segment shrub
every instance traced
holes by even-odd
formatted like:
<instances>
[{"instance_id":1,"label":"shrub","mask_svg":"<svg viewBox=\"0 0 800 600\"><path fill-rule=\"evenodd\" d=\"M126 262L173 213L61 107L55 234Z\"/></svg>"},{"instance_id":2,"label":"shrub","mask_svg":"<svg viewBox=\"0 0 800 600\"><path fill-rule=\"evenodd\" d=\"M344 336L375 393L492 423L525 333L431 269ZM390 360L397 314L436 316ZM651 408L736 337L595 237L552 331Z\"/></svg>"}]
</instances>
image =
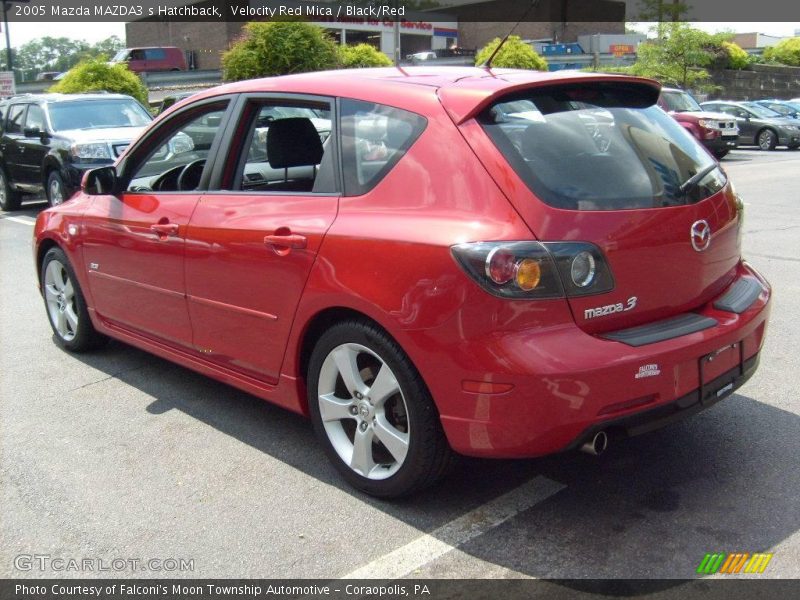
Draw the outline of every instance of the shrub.
<instances>
[{"instance_id":1,"label":"shrub","mask_svg":"<svg viewBox=\"0 0 800 600\"><path fill-rule=\"evenodd\" d=\"M544 71L548 70L547 62L533 50L531 46L523 42L519 36L510 36L492 62L492 67L497 67L527 69ZM501 42L501 38L495 38L479 51L476 57L475 65L483 65Z\"/></svg>"},{"instance_id":2,"label":"shrub","mask_svg":"<svg viewBox=\"0 0 800 600\"><path fill-rule=\"evenodd\" d=\"M744 50L739 46L733 42L723 41L721 44L721 53L723 56L722 64L723 68L738 70L745 69L751 65L753 61L752 57Z\"/></svg>"},{"instance_id":3,"label":"shrub","mask_svg":"<svg viewBox=\"0 0 800 600\"><path fill-rule=\"evenodd\" d=\"M779 63L784 65L795 66L800 66L800 37L794 37L782 41L774 46L766 48L763 55L766 60Z\"/></svg>"},{"instance_id":4,"label":"shrub","mask_svg":"<svg viewBox=\"0 0 800 600\"><path fill-rule=\"evenodd\" d=\"M148 91L138 76L132 72L123 64L108 64L104 55L81 62L69 70L62 80L49 88L50 92L71 93L77 93L103 91L130 95L145 106L149 106Z\"/></svg>"},{"instance_id":5,"label":"shrub","mask_svg":"<svg viewBox=\"0 0 800 600\"><path fill-rule=\"evenodd\" d=\"M338 65L338 54L336 44L320 27L299 21L286 22L250 22L245 25L242 37L223 55L222 60L224 78L230 81L330 69Z\"/></svg>"},{"instance_id":6,"label":"shrub","mask_svg":"<svg viewBox=\"0 0 800 600\"><path fill-rule=\"evenodd\" d=\"M393 62L384 54L369 44L361 43L361 44L350 46L341 46L339 49L339 57L340 63L343 68L362 68L392 66Z\"/></svg>"}]
</instances>

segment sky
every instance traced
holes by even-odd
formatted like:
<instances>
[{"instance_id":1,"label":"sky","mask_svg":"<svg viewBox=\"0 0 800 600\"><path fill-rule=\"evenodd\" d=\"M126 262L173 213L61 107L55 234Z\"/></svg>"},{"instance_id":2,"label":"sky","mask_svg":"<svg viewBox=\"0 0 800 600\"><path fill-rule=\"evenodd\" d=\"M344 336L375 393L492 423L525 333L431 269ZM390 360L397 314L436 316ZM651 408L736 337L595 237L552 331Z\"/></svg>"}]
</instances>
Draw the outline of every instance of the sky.
<instances>
[{"instance_id":1,"label":"sky","mask_svg":"<svg viewBox=\"0 0 800 600\"><path fill-rule=\"evenodd\" d=\"M82 39L94 44L115 34L124 41L125 37L125 23L96 23L19 22L13 22L8 25L12 47L18 47L29 41L47 36L54 37L66 37L74 39ZM800 22L786 23L757 22L753 23L728 22L726 23L692 23L692 25L712 33L725 30L732 30L738 32L756 32L778 36L793 36L796 30L800 30ZM646 32L649 24L637 24L636 29ZM0 47L5 47L5 40L0 36Z\"/></svg>"}]
</instances>

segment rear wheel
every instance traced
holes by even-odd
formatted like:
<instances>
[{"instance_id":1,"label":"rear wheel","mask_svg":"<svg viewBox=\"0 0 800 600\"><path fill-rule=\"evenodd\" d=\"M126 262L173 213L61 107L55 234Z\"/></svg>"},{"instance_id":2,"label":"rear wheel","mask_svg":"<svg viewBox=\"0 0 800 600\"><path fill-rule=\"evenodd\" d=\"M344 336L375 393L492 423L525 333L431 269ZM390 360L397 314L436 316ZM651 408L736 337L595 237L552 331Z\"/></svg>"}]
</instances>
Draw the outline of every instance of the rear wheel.
<instances>
[{"instance_id":1,"label":"rear wheel","mask_svg":"<svg viewBox=\"0 0 800 600\"><path fill-rule=\"evenodd\" d=\"M12 188L4 170L0 167L0 209L8 211L17 210L21 204L21 194Z\"/></svg>"},{"instance_id":2,"label":"rear wheel","mask_svg":"<svg viewBox=\"0 0 800 600\"><path fill-rule=\"evenodd\" d=\"M438 413L427 389L416 370L400 347L382 330L366 322L349 321L334 326L321 336L311 356L308 372L308 401L314 428L330 460L350 484L367 493L381 497L396 497L408 495L431 485L441 478L452 460L452 453L442 431Z\"/></svg>"},{"instance_id":3,"label":"rear wheel","mask_svg":"<svg viewBox=\"0 0 800 600\"><path fill-rule=\"evenodd\" d=\"M43 261L40 275L43 294L49 320L58 344L68 350L78 352L92 349L100 346L107 341L106 337L96 331L90 319L84 298L73 270L64 252L57 246L47 252Z\"/></svg>"},{"instance_id":4,"label":"rear wheel","mask_svg":"<svg viewBox=\"0 0 800 600\"><path fill-rule=\"evenodd\" d=\"M56 206L63 203L67 198L68 196L63 179L59 173L55 170L50 172L47 183L47 199L50 206Z\"/></svg>"},{"instance_id":5,"label":"rear wheel","mask_svg":"<svg viewBox=\"0 0 800 600\"><path fill-rule=\"evenodd\" d=\"M759 133L756 139L757 144L762 151L771 151L776 148L778 140L777 136L771 129L762 129Z\"/></svg>"}]
</instances>

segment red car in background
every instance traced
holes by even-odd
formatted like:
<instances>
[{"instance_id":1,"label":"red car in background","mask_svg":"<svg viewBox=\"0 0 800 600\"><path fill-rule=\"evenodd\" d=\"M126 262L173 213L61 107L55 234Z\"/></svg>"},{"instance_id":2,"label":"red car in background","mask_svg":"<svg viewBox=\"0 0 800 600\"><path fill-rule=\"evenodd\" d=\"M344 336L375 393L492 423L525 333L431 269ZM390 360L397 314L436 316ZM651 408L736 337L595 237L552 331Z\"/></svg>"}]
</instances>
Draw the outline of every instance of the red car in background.
<instances>
[{"instance_id":1,"label":"red car in background","mask_svg":"<svg viewBox=\"0 0 800 600\"><path fill-rule=\"evenodd\" d=\"M487 457L530 457L576 448L599 454L612 439L645 432L701 410L728 396L755 372L767 325L771 294L768 282L741 258L742 204L716 161L676 122L655 106L661 89L655 81L612 75L423 67L306 74L234 83L197 94L166 111L113 166L89 172L77 197L39 215L35 229L35 263L55 341L72 352L93 348L114 337L310 417L326 452L340 473L355 487L384 498L409 494L438 480L456 453Z\"/></svg>"},{"instance_id":2,"label":"red car in background","mask_svg":"<svg viewBox=\"0 0 800 600\"><path fill-rule=\"evenodd\" d=\"M672 88L662 88L658 101L658 105L673 117L717 158L721 159L738 146L739 129L735 120L729 115L718 112L710 112L702 108L692 95L683 90Z\"/></svg>"}]
</instances>

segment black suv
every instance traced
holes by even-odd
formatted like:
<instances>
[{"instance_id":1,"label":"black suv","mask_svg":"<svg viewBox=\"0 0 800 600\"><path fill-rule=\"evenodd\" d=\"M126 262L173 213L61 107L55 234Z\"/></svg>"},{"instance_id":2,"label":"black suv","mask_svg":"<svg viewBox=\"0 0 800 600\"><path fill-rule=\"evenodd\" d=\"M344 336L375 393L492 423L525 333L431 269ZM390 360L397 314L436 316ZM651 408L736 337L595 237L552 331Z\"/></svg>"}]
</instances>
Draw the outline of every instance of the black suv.
<instances>
[{"instance_id":1,"label":"black suv","mask_svg":"<svg viewBox=\"0 0 800 600\"><path fill-rule=\"evenodd\" d=\"M57 205L67 199L79 188L82 175L87 170L112 163L152 120L150 113L137 101L130 96L105 93L89 94L49 94L16 96L2 102L0 109L0 209L11 210L18 208L24 193L40 194L45 191L49 205Z\"/></svg>"}]
</instances>

